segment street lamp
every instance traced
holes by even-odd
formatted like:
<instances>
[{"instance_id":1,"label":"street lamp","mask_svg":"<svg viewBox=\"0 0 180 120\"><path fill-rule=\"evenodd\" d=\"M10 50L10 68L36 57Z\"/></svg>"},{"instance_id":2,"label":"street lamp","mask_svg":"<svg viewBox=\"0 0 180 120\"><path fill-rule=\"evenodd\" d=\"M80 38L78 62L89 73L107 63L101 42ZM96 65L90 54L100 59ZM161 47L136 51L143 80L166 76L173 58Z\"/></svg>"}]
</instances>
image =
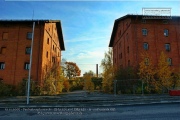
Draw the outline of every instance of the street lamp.
<instances>
[{"instance_id":1,"label":"street lamp","mask_svg":"<svg viewBox=\"0 0 180 120\"><path fill-rule=\"evenodd\" d=\"M35 22L33 22L33 30L32 35L31 48L30 59L29 70L28 81L27 94L27 104L29 104L30 88L30 78L31 74L32 60L32 54L33 48L34 34Z\"/></svg>"}]
</instances>

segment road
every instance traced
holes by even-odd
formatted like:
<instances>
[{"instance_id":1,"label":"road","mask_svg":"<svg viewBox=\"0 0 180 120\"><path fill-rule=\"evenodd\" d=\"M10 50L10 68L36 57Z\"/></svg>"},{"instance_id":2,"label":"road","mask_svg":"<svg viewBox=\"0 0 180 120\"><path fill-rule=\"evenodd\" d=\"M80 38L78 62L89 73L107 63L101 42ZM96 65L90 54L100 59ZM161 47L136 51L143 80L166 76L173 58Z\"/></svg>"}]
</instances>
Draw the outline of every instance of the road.
<instances>
[{"instance_id":1,"label":"road","mask_svg":"<svg viewBox=\"0 0 180 120\"><path fill-rule=\"evenodd\" d=\"M172 103L170 104L162 104L142 105L127 105L121 106L123 105L110 106L104 107L106 106L99 106L93 107L89 106L79 107L57 107L59 108L53 107L45 107L37 108L39 107L29 108L28 107L22 108L4 108L6 109L1 108L0 111L0 120L52 120L127 120L131 119L136 120L178 120L180 117L180 104L176 103Z\"/></svg>"}]
</instances>

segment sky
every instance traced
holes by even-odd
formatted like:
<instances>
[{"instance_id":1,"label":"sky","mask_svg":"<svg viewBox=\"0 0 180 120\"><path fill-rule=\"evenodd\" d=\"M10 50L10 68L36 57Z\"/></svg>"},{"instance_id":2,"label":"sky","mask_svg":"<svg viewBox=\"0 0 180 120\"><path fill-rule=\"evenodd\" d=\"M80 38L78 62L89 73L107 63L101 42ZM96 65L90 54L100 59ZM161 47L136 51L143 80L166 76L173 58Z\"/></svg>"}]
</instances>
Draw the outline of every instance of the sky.
<instances>
[{"instance_id":1,"label":"sky","mask_svg":"<svg viewBox=\"0 0 180 120\"><path fill-rule=\"evenodd\" d=\"M103 72L100 66L101 62L104 57L104 53L108 51L110 39L114 23L115 20L125 15L130 14L142 14L142 8L171 8L171 15L176 16L180 16L180 0L170 1L172 0L161 0L157 1L153 0L154 1L146 0L148 1L142 0L131 0L127 1L121 0L51 0L0 0L0 19L41 19L60 20L61 22L65 47L65 51L62 52L62 58L66 59L69 62L74 62L78 65L81 70L81 75L90 70L92 70L95 74L96 70L96 64L100 65L99 66L99 73Z\"/></svg>"}]
</instances>

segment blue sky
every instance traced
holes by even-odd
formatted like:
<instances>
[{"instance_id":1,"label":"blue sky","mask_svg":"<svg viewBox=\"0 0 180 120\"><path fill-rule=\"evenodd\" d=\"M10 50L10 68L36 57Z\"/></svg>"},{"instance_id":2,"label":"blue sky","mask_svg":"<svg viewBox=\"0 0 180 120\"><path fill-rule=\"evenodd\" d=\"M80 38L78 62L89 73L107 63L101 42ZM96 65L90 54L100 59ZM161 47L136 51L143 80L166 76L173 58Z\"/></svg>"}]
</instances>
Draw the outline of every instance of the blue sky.
<instances>
[{"instance_id":1,"label":"blue sky","mask_svg":"<svg viewBox=\"0 0 180 120\"><path fill-rule=\"evenodd\" d=\"M126 1L119 0L113 1L94 0L78 1L74 0L70 1L56 0L51 1L49 0L0 0L0 19L50 19L61 20L62 27L65 45L66 50L62 53L62 57L69 61L77 63L82 72L82 74L91 70L95 72L96 70L96 64L100 65L101 61L104 57L104 52L108 51L108 47L113 27L114 20L123 16L127 14L142 14L142 8L150 7L163 8L171 8L172 12L172 15L176 15L180 16L180 0L173 1L167 0L164 1L160 0L159 2L154 0L146 2L142 0L134 1L136 0ZM33 10L34 12L34 18L33 15Z\"/></svg>"}]
</instances>

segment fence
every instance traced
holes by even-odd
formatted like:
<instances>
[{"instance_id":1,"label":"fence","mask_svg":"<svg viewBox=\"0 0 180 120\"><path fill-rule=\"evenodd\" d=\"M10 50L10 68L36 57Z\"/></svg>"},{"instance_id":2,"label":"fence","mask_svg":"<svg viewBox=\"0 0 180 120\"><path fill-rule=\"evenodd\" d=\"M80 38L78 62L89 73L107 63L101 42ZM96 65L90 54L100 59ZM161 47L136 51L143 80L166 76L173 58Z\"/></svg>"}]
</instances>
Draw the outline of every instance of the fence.
<instances>
[{"instance_id":1,"label":"fence","mask_svg":"<svg viewBox=\"0 0 180 120\"><path fill-rule=\"evenodd\" d=\"M121 80L114 80L114 92L115 96L117 94L137 94L152 93L157 93L157 91L155 91L154 86L147 83L144 83L142 80L138 79L123 79ZM169 89L174 90L180 89L180 80L176 80L178 79L174 80L177 82L173 82L173 83L172 87L168 89L162 86L161 88L161 92L163 93L167 93Z\"/></svg>"},{"instance_id":2,"label":"fence","mask_svg":"<svg viewBox=\"0 0 180 120\"><path fill-rule=\"evenodd\" d=\"M123 80L115 80L114 83L114 93L117 94L144 94L144 84L141 80L137 79L125 79Z\"/></svg>"}]
</instances>

